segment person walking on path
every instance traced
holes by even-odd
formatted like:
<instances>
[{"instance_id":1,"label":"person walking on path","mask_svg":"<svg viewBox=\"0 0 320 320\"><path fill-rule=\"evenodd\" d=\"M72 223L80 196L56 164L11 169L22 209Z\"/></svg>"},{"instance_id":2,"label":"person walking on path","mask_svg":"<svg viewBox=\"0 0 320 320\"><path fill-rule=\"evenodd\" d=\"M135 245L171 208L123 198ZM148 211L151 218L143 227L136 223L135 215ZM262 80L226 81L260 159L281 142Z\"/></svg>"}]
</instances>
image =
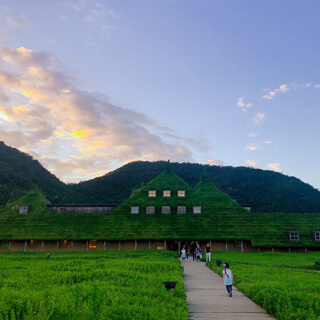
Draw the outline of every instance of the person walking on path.
<instances>
[{"instance_id":1,"label":"person walking on path","mask_svg":"<svg viewBox=\"0 0 320 320\"><path fill-rule=\"evenodd\" d=\"M206 262L211 261L211 247L208 242L207 245L205 249L206 255Z\"/></svg>"},{"instance_id":2,"label":"person walking on path","mask_svg":"<svg viewBox=\"0 0 320 320\"><path fill-rule=\"evenodd\" d=\"M201 254L201 248L199 244L197 244L196 251L196 261L200 262Z\"/></svg>"},{"instance_id":3,"label":"person walking on path","mask_svg":"<svg viewBox=\"0 0 320 320\"><path fill-rule=\"evenodd\" d=\"M189 253L189 248L187 242L185 246L186 252L186 258L188 261Z\"/></svg>"},{"instance_id":4,"label":"person walking on path","mask_svg":"<svg viewBox=\"0 0 320 320\"><path fill-rule=\"evenodd\" d=\"M226 261L226 263L224 263L223 277L222 281L226 286L226 287L229 297L232 297L232 291L233 275L230 269L229 270L229 265Z\"/></svg>"},{"instance_id":5,"label":"person walking on path","mask_svg":"<svg viewBox=\"0 0 320 320\"><path fill-rule=\"evenodd\" d=\"M181 251L181 257L183 263L185 260L186 255L186 251L184 247L183 247Z\"/></svg>"}]
</instances>

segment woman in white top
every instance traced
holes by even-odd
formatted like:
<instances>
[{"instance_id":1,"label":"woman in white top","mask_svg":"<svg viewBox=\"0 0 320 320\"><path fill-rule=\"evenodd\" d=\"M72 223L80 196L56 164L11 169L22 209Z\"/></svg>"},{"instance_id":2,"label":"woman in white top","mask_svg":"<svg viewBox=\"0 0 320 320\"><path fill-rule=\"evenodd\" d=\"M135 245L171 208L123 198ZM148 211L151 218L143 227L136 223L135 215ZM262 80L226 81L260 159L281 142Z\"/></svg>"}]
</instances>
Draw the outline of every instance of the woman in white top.
<instances>
[{"instance_id":1,"label":"woman in white top","mask_svg":"<svg viewBox=\"0 0 320 320\"><path fill-rule=\"evenodd\" d=\"M185 260L186 255L186 251L184 247L183 247L181 251L181 257L183 263Z\"/></svg>"},{"instance_id":2,"label":"woman in white top","mask_svg":"<svg viewBox=\"0 0 320 320\"><path fill-rule=\"evenodd\" d=\"M226 261L226 263L224 263L223 277L222 281L226 286L226 287L229 297L232 297L232 291L233 275L230 269L229 270L229 265Z\"/></svg>"}]
</instances>

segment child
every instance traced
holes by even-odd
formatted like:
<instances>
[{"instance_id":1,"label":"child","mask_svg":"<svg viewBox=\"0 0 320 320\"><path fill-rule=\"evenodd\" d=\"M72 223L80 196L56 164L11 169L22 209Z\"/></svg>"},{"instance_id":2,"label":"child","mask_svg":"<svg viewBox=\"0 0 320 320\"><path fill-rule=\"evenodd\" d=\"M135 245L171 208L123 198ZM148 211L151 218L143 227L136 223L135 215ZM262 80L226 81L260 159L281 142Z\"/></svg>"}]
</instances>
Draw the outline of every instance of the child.
<instances>
[{"instance_id":1,"label":"child","mask_svg":"<svg viewBox=\"0 0 320 320\"><path fill-rule=\"evenodd\" d=\"M186 255L186 251L184 247L183 247L181 251L182 254L181 255L182 262L186 261L185 260Z\"/></svg>"},{"instance_id":2,"label":"child","mask_svg":"<svg viewBox=\"0 0 320 320\"><path fill-rule=\"evenodd\" d=\"M230 269L229 270L229 265L226 261L226 263L224 263L223 277L222 281L226 286L226 287L229 297L232 297L232 291L233 275Z\"/></svg>"}]
</instances>

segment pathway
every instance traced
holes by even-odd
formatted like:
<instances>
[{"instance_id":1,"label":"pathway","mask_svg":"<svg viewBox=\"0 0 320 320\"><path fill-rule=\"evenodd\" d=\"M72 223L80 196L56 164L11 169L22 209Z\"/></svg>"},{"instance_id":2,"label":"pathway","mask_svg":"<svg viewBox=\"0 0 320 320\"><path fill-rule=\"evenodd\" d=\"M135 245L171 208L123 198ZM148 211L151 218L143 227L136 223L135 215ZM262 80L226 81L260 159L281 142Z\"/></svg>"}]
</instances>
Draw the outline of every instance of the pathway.
<instances>
[{"instance_id":1,"label":"pathway","mask_svg":"<svg viewBox=\"0 0 320 320\"><path fill-rule=\"evenodd\" d=\"M189 310L189 319L206 320L212 319L219 320L267 320L274 319L264 311L265 310L258 306L234 287L233 288L233 297L229 298L221 277L205 266L205 262L195 262L190 258L181 264L184 266L184 279L185 289L187 296L187 303Z\"/></svg>"}]
</instances>

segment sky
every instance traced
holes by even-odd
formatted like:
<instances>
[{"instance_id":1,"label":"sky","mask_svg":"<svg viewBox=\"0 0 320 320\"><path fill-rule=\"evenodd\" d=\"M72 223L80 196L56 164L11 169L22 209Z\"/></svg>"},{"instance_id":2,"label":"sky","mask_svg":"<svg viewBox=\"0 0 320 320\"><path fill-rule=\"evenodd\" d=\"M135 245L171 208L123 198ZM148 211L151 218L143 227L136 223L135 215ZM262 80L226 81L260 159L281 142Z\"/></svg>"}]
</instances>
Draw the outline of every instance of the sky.
<instances>
[{"instance_id":1,"label":"sky","mask_svg":"<svg viewBox=\"0 0 320 320\"><path fill-rule=\"evenodd\" d=\"M320 38L320 1L275 0L96 0L73 0L39 1L12 0L0 2L0 140L31 155L61 180L68 183L88 180L106 173L134 160L188 162L225 166L245 166L275 171L298 178L316 188L320 188L319 160L320 156Z\"/></svg>"}]
</instances>

